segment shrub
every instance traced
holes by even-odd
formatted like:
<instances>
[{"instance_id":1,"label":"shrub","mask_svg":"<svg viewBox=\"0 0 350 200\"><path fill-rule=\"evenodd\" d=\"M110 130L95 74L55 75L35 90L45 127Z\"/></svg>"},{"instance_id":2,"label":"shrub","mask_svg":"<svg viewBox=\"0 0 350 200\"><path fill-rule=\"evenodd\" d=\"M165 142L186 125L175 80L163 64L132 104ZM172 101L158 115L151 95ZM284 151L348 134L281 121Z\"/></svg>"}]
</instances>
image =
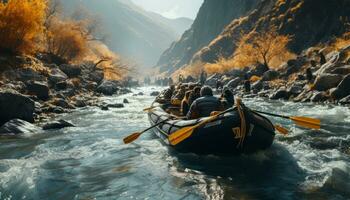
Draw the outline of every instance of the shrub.
<instances>
[{"instance_id":1,"label":"shrub","mask_svg":"<svg viewBox=\"0 0 350 200\"><path fill-rule=\"evenodd\" d=\"M47 52L54 55L59 57L67 61L71 61L77 59L82 58L86 52L88 47L88 42L84 34L83 28L80 23L72 21L63 21L59 19L55 18L55 19L51 21L50 25L48 26L47 35Z\"/></svg>"},{"instance_id":2,"label":"shrub","mask_svg":"<svg viewBox=\"0 0 350 200\"><path fill-rule=\"evenodd\" d=\"M47 4L46 0L10 0L6 2L0 1L0 51L12 53L31 53L39 48L39 42L42 38L44 27L43 25L45 20Z\"/></svg>"}]
</instances>

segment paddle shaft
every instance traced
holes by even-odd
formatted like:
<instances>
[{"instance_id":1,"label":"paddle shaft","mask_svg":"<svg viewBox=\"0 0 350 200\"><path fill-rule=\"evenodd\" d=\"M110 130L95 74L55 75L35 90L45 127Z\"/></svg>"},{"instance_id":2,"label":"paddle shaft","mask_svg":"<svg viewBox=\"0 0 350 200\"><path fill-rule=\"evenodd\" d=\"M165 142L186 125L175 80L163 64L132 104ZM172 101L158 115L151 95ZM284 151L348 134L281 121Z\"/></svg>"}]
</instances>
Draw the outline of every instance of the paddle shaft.
<instances>
[{"instance_id":1,"label":"paddle shaft","mask_svg":"<svg viewBox=\"0 0 350 200\"><path fill-rule=\"evenodd\" d=\"M152 129L165 122L171 120L171 118L168 118L164 120L148 128L141 132L142 133L146 132Z\"/></svg>"},{"instance_id":2,"label":"paddle shaft","mask_svg":"<svg viewBox=\"0 0 350 200\"><path fill-rule=\"evenodd\" d=\"M288 119L292 119L290 117L281 115L274 114L260 111L258 111L255 110L253 111L261 114L265 114L271 116L283 118Z\"/></svg>"}]
</instances>

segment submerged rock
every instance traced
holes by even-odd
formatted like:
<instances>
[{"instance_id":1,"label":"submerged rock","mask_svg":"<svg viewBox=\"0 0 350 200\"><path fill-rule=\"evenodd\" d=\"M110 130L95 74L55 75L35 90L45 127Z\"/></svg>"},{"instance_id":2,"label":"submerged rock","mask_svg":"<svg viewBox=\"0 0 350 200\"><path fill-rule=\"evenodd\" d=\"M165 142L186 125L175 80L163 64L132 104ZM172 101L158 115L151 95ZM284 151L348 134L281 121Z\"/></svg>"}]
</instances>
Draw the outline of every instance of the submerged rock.
<instances>
[{"instance_id":1,"label":"submerged rock","mask_svg":"<svg viewBox=\"0 0 350 200\"><path fill-rule=\"evenodd\" d=\"M40 130L40 128L26 121L19 119L13 119L9 121L2 126L0 128L0 135L17 135L22 134L39 132Z\"/></svg>"},{"instance_id":2,"label":"submerged rock","mask_svg":"<svg viewBox=\"0 0 350 200\"><path fill-rule=\"evenodd\" d=\"M128 99L124 99L123 102L124 104L128 104L129 102L129 100Z\"/></svg>"},{"instance_id":3,"label":"submerged rock","mask_svg":"<svg viewBox=\"0 0 350 200\"><path fill-rule=\"evenodd\" d=\"M160 92L156 91L152 92L151 92L150 96L159 96Z\"/></svg>"},{"instance_id":4,"label":"submerged rock","mask_svg":"<svg viewBox=\"0 0 350 200\"><path fill-rule=\"evenodd\" d=\"M35 104L31 99L27 97L17 93L13 91L14 92L0 92L0 124L2 124L12 119L16 119L16 118L24 120L30 122L34 122L34 118Z\"/></svg>"},{"instance_id":5,"label":"submerged rock","mask_svg":"<svg viewBox=\"0 0 350 200\"><path fill-rule=\"evenodd\" d=\"M44 125L43 128L43 130L61 129L63 128L70 127L76 127L73 124L64 120L57 120L59 121L51 122L49 123Z\"/></svg>"}]
</instances>

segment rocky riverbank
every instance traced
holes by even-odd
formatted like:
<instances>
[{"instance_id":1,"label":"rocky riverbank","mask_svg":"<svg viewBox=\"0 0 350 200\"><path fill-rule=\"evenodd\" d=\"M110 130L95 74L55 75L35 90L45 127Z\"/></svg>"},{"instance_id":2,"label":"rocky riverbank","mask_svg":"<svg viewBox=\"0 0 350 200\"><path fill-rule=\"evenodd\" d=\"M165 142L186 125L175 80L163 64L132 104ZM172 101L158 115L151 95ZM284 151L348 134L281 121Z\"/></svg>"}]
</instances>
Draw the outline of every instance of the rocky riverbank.
<instances>
[{"instance_id":1,"label":"rocky riverbank","mask_svg":"<svg viewBox=\"0 0 350 200\"><path fill-rule=\"evenodd\" d=\"M250 98L259 97L269 98L276 100L281 99L299 102L332 103L346 105L350 105L350 61L349 57L350 49L350 45L337 51L328 52L324 49L311 48L303 52L294 59L290 60L281 66L277 70L267 69L263 66L259 66L234 70L224 74L214 74L207 79L206 84L215 87L218 81L223 85L232 89L237 95ZM248 84L246 80L250 80L250 88Z\"/></svg>"},{"instance_id":2,"label":"rocky riverbank","mask_svg":"<svg viewBox=\"0 0 350 200\"><path fill-rule=\"evenodd\" d=\"M38 131L43 129L56 129L74 125L68 122L62 121L52 121L57 114L68 113L75 109L90 106L99 106L102 110L110 107L97 98L104 95L125 94L131 91L126 89L120 81L106 80L103 69L98 68L94 62L87 62L76 65L66 64L55 64L47 62L49 55L41 55L36 57L26 56L0 56L0 134L19 134L28 131ZM110 105L122 108L123 104Z\"/></svg>"}]
</instances>

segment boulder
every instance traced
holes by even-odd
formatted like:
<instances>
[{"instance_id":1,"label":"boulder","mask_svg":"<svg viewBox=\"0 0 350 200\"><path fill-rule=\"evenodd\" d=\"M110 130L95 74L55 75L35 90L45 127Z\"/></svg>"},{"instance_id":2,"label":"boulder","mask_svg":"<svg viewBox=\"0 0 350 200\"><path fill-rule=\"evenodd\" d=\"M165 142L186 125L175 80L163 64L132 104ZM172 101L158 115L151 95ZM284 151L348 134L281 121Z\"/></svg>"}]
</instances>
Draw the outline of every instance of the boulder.
<instances>
[{"instance_id":1,"label":"boulder","mask_svg":"<svg viewBox=\"0 0 350 200\"><path fill-rule=\"evenodd\" d=\"M56 83L55 88L57 88L55 89L59 91L61 90L65 90L69 88L74 88L74 86L72 82L70 81L65 80L67 81L63 81Z\"/></svg>"},{"instance_id":2,"label":"boulder","mask_svg":"<svg viewBox=\"0 0 350 200\"><path fill-rule=\"evenodd\" d=\"M274 100L281 99L288 99L289 97L289 95L286 89L284 88L280 88L280 89L276 91L276 92L271 95L270 94L270 99Z\"/></svg>"},{"instance_id":3,"label":"boulder","mask_svg":"<svg viewBox=\"0 0 350 200\"><path fill-rule=\"evenodd\" d=\"M27 82L27 90L30 94L34 94L36 96L41 100L46 100L50 97L49 96L50 91L48 86L45 82L31 81L29 82Z\"/></svg>"},{"instance_id":4,"label":"boulder","mask_svg":"<svg viewBox=\"0 0 350 200\"><path fill-rule=\"evenodd\" d=\"M121 88L118 92L119 95L122 95L127 94L132 92L132 91L126 88Z\"/></svg>"},{"instance_id":5,"label":"boulder","mask_svg":"<svg viewBox=\"0 0 350 200\"><path fill-rule=\"evenodd\" d=\"M271 81L276 79L280 76L279 72L272 70L268 70L270 71L266 71L263 76L262 79L264 81Z\"/></svg>"},{"instance_id":6,"label":"boulder","mask_svg":"<svg viewBox=\"0 0 350 200\"><path fill-rule=\"evenodd\" d=\"M233 79L226 84L225 87L232 88L236 88L242 81L243 80L239 77L237 77Z\"/></svg>"},{"instance_id":7,"label":"boulder","mask_svg":"<svg viewBox=\"0 0 350 200\"><path fill-rule=\"evenodd\" d=\"M110 108L124 108L124 105L120 103L116 103L114 104L108 104L107 107Z\"/></svg>"},{"instance_id":8,"label":"boulder","mask_svg":"<svg viewBox=\"0 0 350 200\"><path fill-rule=\"evenodd\" d=\"M264 65L260 64L258 65L254 68L254 69L249 72L250 76L254 76L253 75L261 77L262 76L264 76L262 75L270 69Z\"/></svg>"},{"instance_id":9,"label":"boulder","mask_svg":"<svg viewBox=\"0 0 350 200\"><path fill-rule=\"evenodd\" d=\"M152 91L154 92L151 92L150 96L159 96L160 92L156 91Z\"/></svg>"},{"instance_id":10,"label":"boulder","mask_svg":"<svg viewBox=\"0 0 350 200\"><path fill-rule=\"evenodd\" d=\"M318 92L316 91L312 96L310 100L313 102L322 102L327 100L327 97L325 92Z\"/></svg>"},{"instance_id":11,"label":"boulder","mask_svg":"<svg viewBox=\"0 0 350 200\"><path fill-rule=\"evenodd\" d=\"M76 127L73 124L64 120L59 120L57 121L51 122L46 124L43 126L43 130L61 129L63 128L70 127Z\"/></svg>"},{"instance_id":12,"label":"boulder","mask_svg":"<svg viewBox=\"0 0 350 200\"><path fill-rule=\"evenodd\" d=\"M87 105L84 99L82 98L76 98L73 104L75 105L73 106L80 108L88 106Z\"/></svg>"},{"instance_id":13,"label":"boulder","mask_svg":"<svg viewBox=\"0 0 350 200\"><path fill-rule=\"evenodd\" d=\"M108 80L105 80L98 86L96 91L105 95L111 96L112 95L118 92L119 88L118 89L118 84L116 82Z\"/></svg>"},{"instance_id":14,"label":"boulder","mask_svg":"<svg viewBox=\"0 0 350 200\"><path fill-rule=\"evenodd\" d=\"M336 87L343 79L343 76L338 74L332 74L326 73L318 76L317 77L314 84L314 89L318 90L319 91L325 91L332 88Z\"/></svg>"},{"instance_id":15,"label":"boulder","mask_svg":"<svg viewBox=\"0 0 350 200\"><path fill-rule=\"evenodd\" d=\"M346 97L341 99L339 102L340 104L345 105L350 105L350 95Z\"/></svg>"},{"instance_id":16,"label":"boulder","mask_svg":"<svg viewBox=\"0 0 350 200\"><path fill-rule=\"evenodd\" d=\"M129 103L128 99L124 99L123 102L124 104L128 104Z\"/></svg>"},{"instance_id":17,"label":"boulder","mask_svg":"<svg viewBox=\"0 0 350 200\"><path fill-rule=\"evenodd\" d=\"M264 85L264 81L260 80L252 84L251 90L252 89L254 91L261 91L263 89Z\"/></svg>"},{"instance_id":18,"label":"boulder","mask_svg":"<svg viewBox=\"0 0 350 200\"><path fill-rule=\"evenodd\" d=\"M53 84L57 84L55 83L66 81L68 78L68 76L63 72L59 69L57 68L52 68L50 71L49 75L48 76L48 80Z\"/></svg>"},{"instance_id":19,"label":"boulder","mask_svg":"<svg viewBox=\"0 0 350 200\"><path fill-rule=\"evenodd\" d=\"M211 86L212 87L216 87L217 82L221 77L221 75L219 74L214 74L208 78L207 79L205 83L205 85Z\"/></svg>"},{"instance_id":20,"label":"boulder","mask_svg":"<svg viewBox=\"0 0 350 200\"><path fill-rule=\"evenodd\" d=\"M104 78L104 74L103 70L97 69L95 70L89 74L89 80L90 80L99 84Z\"/></svg>"},{"instance_id":21,"label":"boulder","mask_svg":"<svg viewBox=\"0 0 350 200\"><path fill-rule=\"evenodd\" d=\"M333 88L329 90L329 93L332 98L332 99L337 100L338 100L346 96L344 92L338 88Z\"/></svg>"},{"instance_id":22,"label":"boulder","mask_svg":"<svg viewBox=\"0 0 350 200\"><path fill-rule=\"evenodd\" d=\"M63 64L59 66L59 69L64 72L67 76L71 78L79 76L81 73L81 68L79 66L67 64Z\"/></svg>"},{"instance_id":23,"label":"boulder","mask_svg":"<svg viewBox=\"0 0 350 200\"><path fill-rule=\"evenodd\" d=\"M36 126L26 121L19 119L12 119L0 127L0 135L15 135L32 133L36 133L40 131L39 127Z\"/></svg>"},{"instance_id":24,"label":"boulder","mask_svg":"<svg viewBox=\"0 0 350 200\"><path fill-rule=\"evenodd\" d=\"M34 70L31 68L24 68L16 70L16 76L12 76L15 77L17 77L17 79L23 82L30 81L45 81L46 79L45 77L38 72Z\"/></svg>"},{"instance_id":25,"label":"boulder","mask_svg":"<svg viewBox=\"0 0 350 200\"><path fill-rule=\"evenodd\" d=\"M14 92L0 92L0 124L2 124L12 119L16 119L16 118L24 120L30 122L34 122L34 118L35 104L31 99L27 97L17 93L13 91Z\"/></svg>"},{"instance_id":26,"label":"boulder","mask_svg":"<svg viewBox=\"0 0 350 200\"><path fill-rule=\"evenodd\" d=\"M290 96L297 96L303 92L304 88L304 84L300 83L296 82L298 83L295 83L290 87L287 89L287 93L288 92Z\"/></svg>"},{"instance_id":27,"label":"boulder","mask_svg":"<svg viewBox=\"0 0 350 200\"><path fill-rule=\"evenodd\" d=\"M330 73L334 74L338 74L345 75L350 74L350 65L343 65L345 66L338 67L332 70L331 71Z\"/></svg>"},{"instance_id":28,"label":"boulder","mask_svg":"<svg viewBox=\"0 0 350 200\"><path fill-rule=\"evenodd\" d=\"M69 103L65 99L59 98L60 99L55 99L52 103L53 105L58 106L65 109L74 109L75 107Z\"/></svg>"}]
</instances>

